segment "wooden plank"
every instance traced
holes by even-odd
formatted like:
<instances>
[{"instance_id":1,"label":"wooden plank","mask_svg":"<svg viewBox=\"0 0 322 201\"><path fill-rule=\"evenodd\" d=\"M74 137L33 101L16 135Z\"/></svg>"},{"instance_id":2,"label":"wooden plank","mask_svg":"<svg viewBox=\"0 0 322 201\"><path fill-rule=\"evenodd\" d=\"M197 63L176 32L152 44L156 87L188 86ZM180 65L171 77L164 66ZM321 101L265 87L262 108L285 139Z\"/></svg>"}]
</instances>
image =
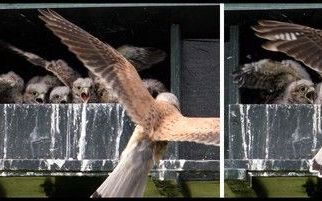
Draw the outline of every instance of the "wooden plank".
<instances>
[{"instance_id":1,"label":"wooden plank","mask_svg":"<svg viewBox=\"0 0 322 201\"><path fill-rule=\"evenodd\" d=\"M237 86L233 83L232 73L236 70L239 69L239 57L240 59L239 50L239 27L237 26L231 26L229 30L230 36L230 42L225 44L225 82L225 104L235 104L240 102L239 90Z\"/></svg>"},{"instance_id":2,"label":"wooden plank","mask_svg":"<svg viewBox=\"0 0 322 201\"><path fill-rule=\"evenodd\" d=\"M321 146L321 139L322 135L320 118L321 114L321 107L316 105L242 105L230 105L229 112L229 134L228 138L229 142L229 159L282 159L286 160L303 159L311 159L315 153Z\"/></svg>"},{"instance_id":3,"label":"wooden plank","mask_svg":"<svg viewBox=\"0 0 322 201\"><path fill-rule=\"evenodd\" d=\"M239 27L237 26L231 26L229 29L229 42L225 42L225 60L224 58L225 63L224 78L225 78L224 83L224 87L225 93L224 102L225 106L224 111L225 114L228 114L228 105L230 104L234 104L239 103L239 90L233 82L232 76L232 72L238 68L239 64ZM225 158L229 157L230 152L228 151L229 143L228 137L230 124L225 123L225 129L224 127L225 133L225 140L224 144L225 150ZM224 121L228 123L228 116L230 115L224 115Z\"/></svg>"},{"instance_id":4,"label":"wooden plank","mask_svg":"<svg viewBox=\"0 0 322 201\"><path fill-rule=\"evenodd\" d=\"M181 103L180 87L181 67L181 34L180 25L178 24L172 24L171 27L171 42L170 40L171 46L171 56L170 60L171 70L171 92L175 94L178 98Z\"/></svg>"}]
</instances>

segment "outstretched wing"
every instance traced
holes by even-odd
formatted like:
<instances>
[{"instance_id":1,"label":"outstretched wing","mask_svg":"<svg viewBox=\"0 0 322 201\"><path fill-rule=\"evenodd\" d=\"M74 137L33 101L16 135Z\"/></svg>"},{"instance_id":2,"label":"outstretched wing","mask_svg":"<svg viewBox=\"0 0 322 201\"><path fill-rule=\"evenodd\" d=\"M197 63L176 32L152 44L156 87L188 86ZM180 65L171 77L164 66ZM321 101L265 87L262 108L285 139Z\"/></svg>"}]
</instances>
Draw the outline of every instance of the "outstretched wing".
<instances>
[{"instance_id":1,"label":"outstretched wing","mask_svg":"<svg viewBox=\"0 0 322 201\"><path fill-rule=\"evenodd\" d=\"M261 38L269 40L262 47L267 50L283 52L299 61L301 61L309 67L321 73L322 71L322 30L316 29L309 27L296 24L276 21L262 20L257 22L260 24L251 28L256 31L256 35Z\"/></svg>"},{"instance_id":2,"label":"outstretched wing","mask_svg":"<svg viewBox=\"0 0 322 201\"><path fill-rule=\"evenodd\" d=\"M161 126L157 133L156 131L152 137L155 141L184 141L200 143L208 145L212 145L219 146L220 138L220 122L219 118L196 118L180 116L180 117L176 116L173 120L169 119L165 120L166 124ZM168 117L173 119L173 116Z\"/></svg>"},{"instance_id":3,"label":"outstretched wing","mask_svg":"<svg viewBox=\"0 0 322 201\"><path fill-rule=\"evenodd\" d=\"M285 60L281 62L275 61L268 59L263 59L256 62L249 63L243 65L241 69L234 72L233 73L234 84L235 83L240 87L255 89L265 90L269 92L277 91L284 88L287 84L296 80L303 79L310 80L310 76L303 67L299 64L293 61Z\"/></svg>"},{"instance_id":4,"label":"outstretched wing","mask_svg":"<svg viewBox=\"0 0 322 201\"><path fill-rule=\"evenodd\" d=\"M75 54L81 60L85 67L89 69L92 73L104 79L107 84L111 86L117 95L121 104L125 107L127 113L136 124L144 125L155 102L153 98L145 87L144 87L141 79L137 72L130 62L127 61L121 54L108 44L102 42L87 32L67 20L52 10L38 10L42 15L38 16L46 23L46 26L57 36L61 39L64 44L68 46L69 50Z\"/></svg>"},{"instance_id":5,"label":"outstretched wing","mask_svg":"<svg viewBox=\"0 0 322 201\"><path fill-rule=\"evenodd\" d=\"M163 51L159 49L152 47L137 47L129 45L124 45L118 48L117 47L117 51L121 53L138 71L150 68L153 65L158 63L162 61L166 58L167 54Z\"/></svg>"},{"instance_id":6,"label":"outstretched wing","mask_svg":"<svg viewBox=\"0 0 322 201\"><path fill-rule=\"evenodd\" d=\"M31 63L37 66L43 67L45 68L49 63L50 62L46 60L37 55L30 52L25 51L18 48L6 42L0 41L0 44L13 51L17 53L22 56L23 56Z\"/></svg>"},{"instance_id":7,"label":"outstretched wing","mask_svg":"<svg viewBox=\"0 0 322 201\"><path fill-rule=\"evenodd\" d=\"M71 88L72 88L73 82L79 78L81 77L81 75L67 64L64 60L58 59L60 60L56 60L49 62L51 63L47 65L46 68L48 70L57 76L64 84L65 85Z\"/></svg>"},{"instance_id":8,"label":"outstretched wing","mask_svg":"<svg viewBox=\"0 0 322 201\"><path fill-rule=\"evenodd\" d=\"M28 61L33 64L44 68L50 72L51 72L63 83L67 86L72 87L72 83L78 78L81 77L79 73L71 68L65 61L59 59L59 60L52 61L50 62L33 53L25 51L14 46L8 43L0 42L3 44L8 48L22 56L24 56L27 60Z\"/></svg>"}]
</instances>

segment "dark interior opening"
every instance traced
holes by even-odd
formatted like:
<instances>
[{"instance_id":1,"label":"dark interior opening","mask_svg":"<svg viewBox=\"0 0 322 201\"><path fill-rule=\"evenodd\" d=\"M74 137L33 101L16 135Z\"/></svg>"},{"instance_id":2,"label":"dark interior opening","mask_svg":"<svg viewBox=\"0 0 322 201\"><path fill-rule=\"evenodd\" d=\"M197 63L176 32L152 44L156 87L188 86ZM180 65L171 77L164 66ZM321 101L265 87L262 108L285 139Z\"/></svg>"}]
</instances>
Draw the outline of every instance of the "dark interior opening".
<instances>
[{"instance_id":1,"label":"dark interior opening","mask_svg":"<svg viewBox=\"0 0 322 201\"><path fill-rule=\"evenodd\" d=\"M170 89L170 30L171 24L181 24L182 38L219 38L219 23L213 23L219 19L219 12L214 7L200 6L179 6L177 7L133 7L89 8L73 8L53 9L65 18L79 26L101 40L106 42L114 47L118 47L125 44L144 47L155 47L166 51L168 55L166 60L149 69L140 72L141 78L152 78L157 79L164 83L167 88ZM27 51L32 52L48 60L59 59L64 59L72 67L78 71L84 76L87 76L87 69L83 67L81 62L61 43L57 37L52 34L50 30L45 27L43 22L38 17L39 14L37 9L15 9L11 10L0 10L0 39ZM4 48L0 48L1 62L0 73L5 73L12 70L19 74L26 82L32 77L38 75L44 75L48 73L47 71L31 64L23 58Z\"/></svg>"},{"instance_id":2,"label":"dark interior opening","mask_svg":"<svg viewBox=\"0 0 322 201\"><path fill-rule=\"evenodd\" d=\"M283 10L258 10L236 11L225 11L225 42L230 41L230 34L229 27L239 25L239 46L240 52L235 54L239 54L239 65L247 63L255 62L262 59L267 58L279 61L287 59L295 60L293 58L289 57L285 54L280 52L274 52L265 50L260 46L267 40L261 39L254 35L254 31L250 27L257 24L257 21L265 19L270 20L274 20L288 22L312 27L313 28L322 29L321 20L322 22L322 14L321 16L322 9L288 9ZM254 90L244 89L240 89L240 99L241 103L248 104L255 104L260 101L256 99L258 91ZM318 75L314 71L309 68L306 68L308 72L311 76L313 81L315 82L319 79ZM304 66L304 63L299 62ZM235 68L238 69L239 67Z\"/></svg>"}]
</instances>

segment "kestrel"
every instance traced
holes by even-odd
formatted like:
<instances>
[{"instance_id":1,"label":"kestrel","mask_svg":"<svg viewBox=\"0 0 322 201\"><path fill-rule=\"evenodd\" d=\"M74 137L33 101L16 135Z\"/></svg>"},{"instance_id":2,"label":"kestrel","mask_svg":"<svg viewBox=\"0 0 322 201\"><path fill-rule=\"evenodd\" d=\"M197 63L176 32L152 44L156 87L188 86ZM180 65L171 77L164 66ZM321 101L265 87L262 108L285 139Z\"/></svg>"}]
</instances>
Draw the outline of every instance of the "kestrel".
<instances>
[{"instance_id":1,"label":"kestrel","mask_svg":"<svg viewBox=\"0 0 322 201\"><path fill-rule=\"evenodd\" d=\"M252 29L256 32L255 35L261 38L269 40L264 44L262 46L264 49L272 51L282 52L295 59L302 62L309 67L314 70L321 74L322 70L322 30L316 29L306 26L290 23L276 21L266 20L259 20L257 26L253 26Z\"/></svg>"},{"instance_id":2,"label":"kestrel","mask_svg":"<svg viewBox=\"0 0 322 201\"><path fill-rule=\"evenodd\" d=\"M0 75L0 103L21 103L24 101L23 100L24 80L17 74L15 72L11 71L10 72L3 74Z\"/></svg>"},{"instance_id":3,"label":"kestrel","mask_svg":"<svg viewBox=\"0 0 322 201\"><path fill-rule=\"evenodd\" d=\"M51 61L48 61L41 57L33 53L25 51L14 46L8 43L2 41L1 44L6 47L25 57L29 62L35 65L43 68L54 74L65 86L69 87L72 91L72 102L77 103L91 103L98 102L97 97L94 86L93 80L90 78L82 78L80 74L68 65L65 61L60 59Z\"/></svg>"},{"instance_id":4,"label":"kestrel","mask_svg":"<svg viewBox=\"0 0 322 201\"><path fill-rule=\"evenodd\" d=\"M248 64L244 64L240 70L233 72L234 81L239 87L259 90L261 93L259 94L263 100L263 103L270 104L311 104L314 102L316 95L314 84L311 80L310 75L306 72L305 68L298 63L291 60L284 60L280 62L267 59L262 59L257 62L253 62Z\"/></svg>"},{"instance_id":5,"label":"kestrel","mask_svg":"<svg viewBox=\"0 0 322 201\"><path fill-rule=\"evenodd\" d=\"M149 68L155 64L162 62L166 57L167 55L164 51L157 48L151 47L137 47L130 45L123 45L119 47L116 50L124 56L136 69L138 71L144 70Z\"/></svg>"},{"instance_id":6,"label":"kestrel","mask_svg":"<svg viewBox=\"0 0 322 201\"><path fill-rule=\"evenodd\" d=\"M290 23L276 21L266 20L260 20L258 25L253 27L253 30L255 30L258 37L270 40L261 47L268 50L283 52L297 60L302 62L310 68L317 72L321 77L322 69L322 30L313 28L306 26ZM313 162L310 168L311 172L319 171L319 177L321 177L322 149L321 149L312 160ZM315 102L317 104L321 104L320 96L321 88L319 83L316 89L317 93L317 98Z\"/></svg>"},{"instance_id":7,"label":"kestrel","mask_svg":"<svg viewBox=\"0 0 322 201\"><path fill-rule=\"evenodd\" d=\"M172 93L161 93L154 99L145 87L138 73L135 68L125 57L112 47L106 43L104 43L87 32L67 20L55 12L49 9L47 10L38 10L41 14L39 17L45 22L47 27L73 52L89 71L104 80L105 84L112 87L118 98L120 103L125 109L132 121L137 124L134 133L129 142L126 149L123 151L120 163L129 165L121 165L115 168L112 174L119 175L117 183L112 183L116 181L108 178L93 195L93 197L134 196L141 196L146 182L141 178L138 182L143 181L143 183L131 187L128 183L134 182L129 178L125 176L132 176L133 171L139 171L135 174L141 174L146 179L147 173L150 169L149 159L158 160L163 149L167 141L187 141L219 146L219 118L200 118L184 117L178 109L177 102L177 98ZM129 174L121 175L122 171L128 171ZM122 188L130 189L125 191L112 189L124 189ZM128 151L130 148L137 151ZM121 160L126 157L128 161ZM136 163L136 159L142 161ZM131 167L131 169L125 169L125 167Z\"/></svg>"},{"instance_id":8,"label":"kestrel","mask_svg":"<svg viewBox=\"0 0 322 201\"><path fill-rule=\"evenodd\" d=\"M26 58L31 63L37 66L44 68L56 76L67 86L72 89L73 99L73 103L99 103L97 102L106 103L117 102L118 100L116 95L113 91L111 87L105 85L102 80L93 73L89 72L89 78L82 78L79 73L68 65L65 61L61 59L50 61L48 61L41 57L33 53L25 51L21 49L3 41L0 41L1 45L13 51ZM166 56L165 52L159 49L151 47L137 47L129 45L124 45L116 49L134 65L138 71L147 69L156 64L164 60ZM154 84L148 79L143 81L146 83L150 83L146 86L151 93L160 89L162 83Z\"/></svg>"},{"instance_id":9,"label":"kestrel","mask_svg":"<svg viewBox=\"0 0 322 201\"><path fill-rule=\"evenodd\" d=\"M47 75L45 76L35 76L28 81L26 85L25 91L23 97L24 103L33 104L39 104L48 103L49 101L49 96L50 92L54 87L61 86L62 84L55 76Z\"/></svg>"},{"instance_id":10,"label":"kestrel","mask_svg":"<svg viewBox=\"0 0 322 201\"><path fill-rule=\"evenodd\" d=\"M59 86L54 88L53 88L50 93L49 98L49 102L51 103L62 104L67 103L71 103L72 101L72 96L70 88L67 86Z\"/></svg>"}]
</instances>

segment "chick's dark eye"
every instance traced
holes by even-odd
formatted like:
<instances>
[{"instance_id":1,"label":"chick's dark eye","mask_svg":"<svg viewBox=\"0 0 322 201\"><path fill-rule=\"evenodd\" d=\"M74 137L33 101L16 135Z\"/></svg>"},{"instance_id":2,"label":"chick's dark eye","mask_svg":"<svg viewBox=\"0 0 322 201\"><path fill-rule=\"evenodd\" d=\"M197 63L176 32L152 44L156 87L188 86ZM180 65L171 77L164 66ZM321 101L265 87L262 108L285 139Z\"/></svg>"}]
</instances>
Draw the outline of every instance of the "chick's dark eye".
<instances>
[{"instance_id":1,"label":"chick's dark eye","mask_svg":"<svg viewBox=\"0 0 322 201\"><path fill-rule=\"evenodd\" d=\"M306 87L302 86L300 87L300 91L302 91L302 92L306 90Z\"/></svg>"},{"instance_id":2,"label":"chick's dark eye","mask_svg":"<svg viewBox=\"0 0 322 201\"><path fill-rule=\"evenodd\" d=\"M82 88L79 86L76 88L79 90Z\"/></svg>"},{"instance_id":3,"label":"chick's dark eye","mask_svg":"<svg viewBox=\"0 0 322 201\"><path fill-rule=\"evenodd\" d=\"M59 95L55 95L54 98L57 99L59 98Z\"/></svg>"},{"instance_id":4,"label":"chick's dark eye","mask_svg":"<svg viewBox=\"0 0 322 201\"><path fill-rule=\"evenodd\" d=\"M34 91L32 93L35 97L38 93Z\"/></svg>"}]
</instances>

